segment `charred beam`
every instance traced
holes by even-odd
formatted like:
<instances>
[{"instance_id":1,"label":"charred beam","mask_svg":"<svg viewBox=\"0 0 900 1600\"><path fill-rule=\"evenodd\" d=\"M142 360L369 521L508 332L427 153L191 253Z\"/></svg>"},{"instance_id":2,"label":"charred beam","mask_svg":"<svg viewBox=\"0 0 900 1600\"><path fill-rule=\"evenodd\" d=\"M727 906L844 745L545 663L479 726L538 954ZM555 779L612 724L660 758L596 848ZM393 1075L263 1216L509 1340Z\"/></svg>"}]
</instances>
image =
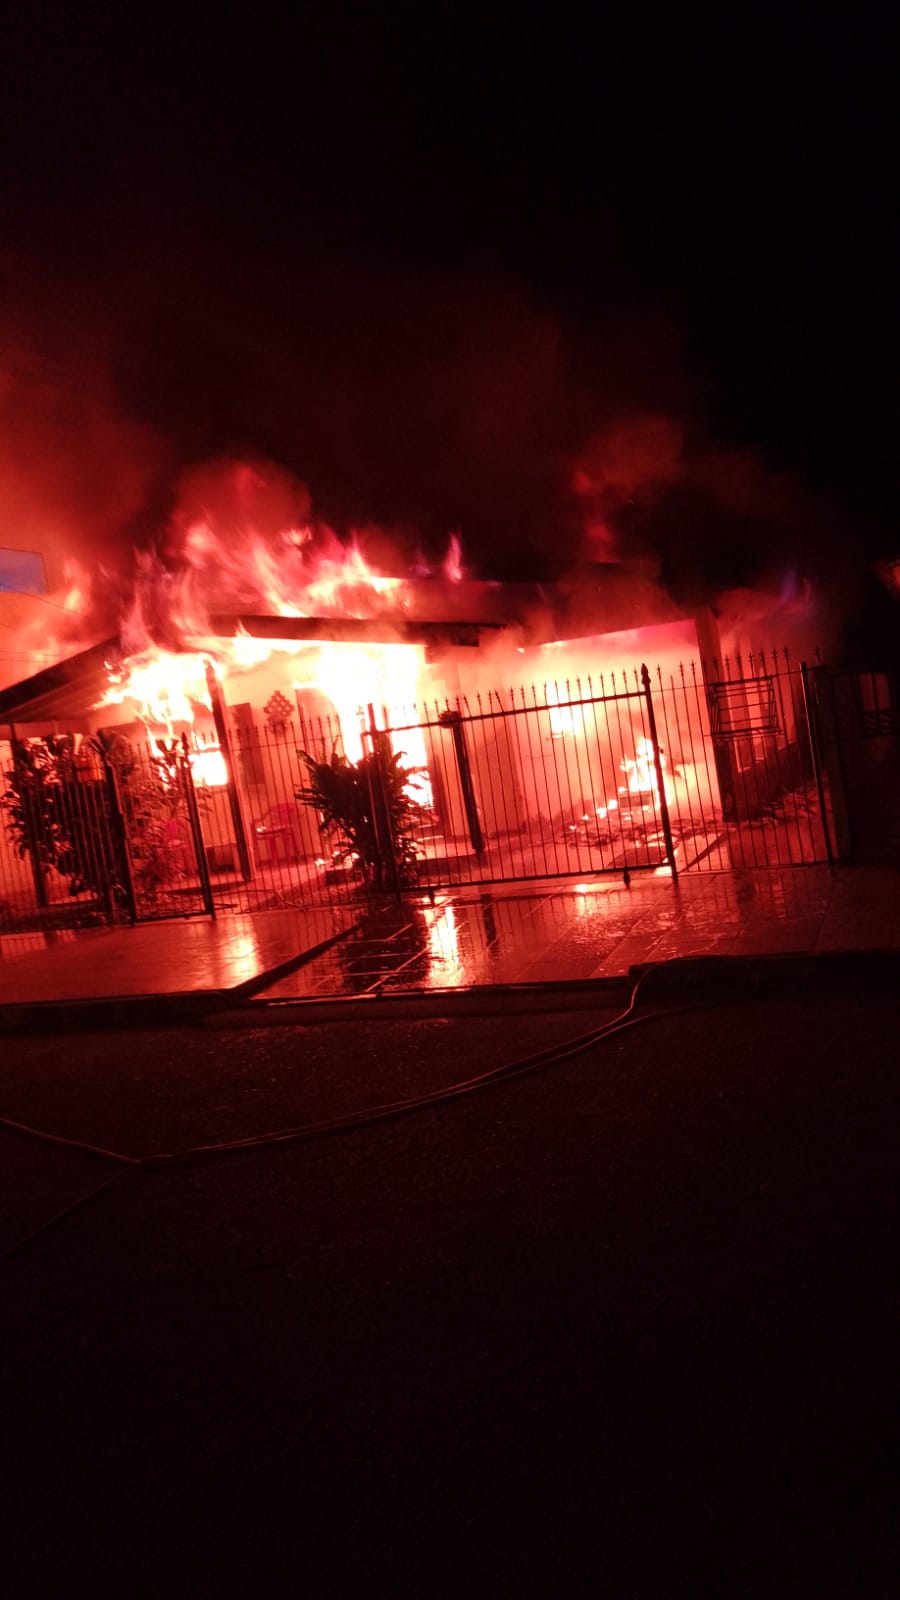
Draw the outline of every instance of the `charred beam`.
<instances>
[{"instance_id":1,"label":"charred beam","mask_svg":"<svg viewBox=\"0 0 900 1600\"><path fill-rule=\"evenodd\" d=\"M30 677L0 691L0 722L12 720L24 724L85 713L93 698L99 698L108 686L107 664L118 652L118 640L108 639L48 667Z\"/></svg>"},{"instance_id":2,"label":"charred beam","mask_svg":"<svg viewBox=\"0 0 900 1600\"><path fill-rule=\"evenodd\" d=\"M211 634L229 638L242 631L255 638L321 642L439 644L477 648L482 631L499 631L503 625L499 623L436 621L417 621L399 617L368 618L296 617L245 614L215 615L210 622Z\"/></svg>"}]
</instances>

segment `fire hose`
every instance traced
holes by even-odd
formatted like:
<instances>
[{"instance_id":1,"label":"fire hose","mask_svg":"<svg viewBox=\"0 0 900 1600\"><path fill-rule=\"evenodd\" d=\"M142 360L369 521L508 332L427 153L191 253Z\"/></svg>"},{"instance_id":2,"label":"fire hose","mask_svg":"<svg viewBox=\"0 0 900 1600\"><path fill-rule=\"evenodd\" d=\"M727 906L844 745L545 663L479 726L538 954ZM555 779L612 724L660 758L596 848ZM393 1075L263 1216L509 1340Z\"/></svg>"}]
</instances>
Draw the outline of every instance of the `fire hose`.
<instances>
[{"instance_id":1,"label":"fire hose","mask_svg":"<svg viewBox=\"0 0 900 1600\"><path fill-rule=\"evenodd\" d=\"M688 957L649 965L635 982L627 1007L608 1023L557 1045L422 1095L389 1102L346 1115L228 1141L186 1147L176 1151L134 1156L83 1140L71 1138L0 1115L0 1126L28 1138L79 1151L115 1164L117 1170L38 1225L33 1230L0 1253L2 1263L78 1211L130 1171L173 1168L228 1155L299 1143L364 1128L436 1107L488 1087L513 1080L544 1067L571 1060L609 1038L641 1024L733 1003L735 996L707 998L687 1004L639 1011L637 1003L654 977L662 972L724 970L723 957ZM750 973L752 994L759 992L759 977L750 963L727 960L727 970Z\"/></svg>"}]
</instances>

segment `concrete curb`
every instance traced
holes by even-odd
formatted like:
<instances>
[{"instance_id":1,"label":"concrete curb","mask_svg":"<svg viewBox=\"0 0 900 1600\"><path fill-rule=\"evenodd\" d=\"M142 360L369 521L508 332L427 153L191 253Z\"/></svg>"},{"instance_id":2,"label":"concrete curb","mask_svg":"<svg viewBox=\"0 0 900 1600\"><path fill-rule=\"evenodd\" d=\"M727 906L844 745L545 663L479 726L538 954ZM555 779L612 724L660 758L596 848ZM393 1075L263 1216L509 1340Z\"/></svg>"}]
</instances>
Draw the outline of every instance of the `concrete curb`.
<instances>
[{"instance_id":1,"label":"concrete curb","mask_svg":"<svg viewBox=\"0 0 900 1600\"><path fill-rule=\"evenodd\" d=\"M26 1003L0 1007L0 1035L197 1025L219 1029L308 1026L349 1021L360 1023L503 1014L510 1015L619 1008L626 1005L637 981L646 978L646 996L739 989L743 995L781 991L800 985L811 990L848 983L860 987L900 989L900 950L876 949L738 956L700 955L632 966L627 974L598 979L425 991L409 990L390 994L265 1001L249 999L244 984L235 989Z\"/></svg>"},{"instance_id":2,"label":"concrete curb","mask_svg":"<svg viewBox=\"0 0 900 1600\"><path fill-rule=\"evenodd\" d=\"M452 990L402 991L388 995L337 996L325 999L261 1001L206 1015L204 1025L217 1028L236 1028L310 1025L351 1020L358 1023L501 1014L505 1015L612 1008L626 1003L634 984L628 976L605 979L526 985L476 986Z\"/></svg>"},{"instance_id":3,"label":"concrete curb","mask_svg":"<svg viewBox=\"0 0 900 1600\"><path fill-rule=\"evenodd\" d=\"M860 987L900 988L900 951L884 950L742 956L701 955L633 966L625 975L599 979L525 985L484 986L458 990L410 991L388 995L340 996L328 999L260 1001L209 1014L202 1019L205 1026L223 1028L302 1026L341 1021L372 1022L503 1014L507 1015L618 1008L626 1005L639 979L647 978L646 996L684 994L740 990L735 999L800 986L813 989L851 982Z\"/></svg>"},{"instance_id":4,"label":"concrete curb","mask_svg":"<svg viewBox=\"0 0 900 1600\"><path fill-rule=\"evenodd\" d=\"M229 1004L229 991L218 990L160 995L137 995L85 999L67 999L0 1006L0 1037L26 1033L73 1032L110 1029L149 1028L196 1022L208 1013Z\"/></svg>"}]
</instances>

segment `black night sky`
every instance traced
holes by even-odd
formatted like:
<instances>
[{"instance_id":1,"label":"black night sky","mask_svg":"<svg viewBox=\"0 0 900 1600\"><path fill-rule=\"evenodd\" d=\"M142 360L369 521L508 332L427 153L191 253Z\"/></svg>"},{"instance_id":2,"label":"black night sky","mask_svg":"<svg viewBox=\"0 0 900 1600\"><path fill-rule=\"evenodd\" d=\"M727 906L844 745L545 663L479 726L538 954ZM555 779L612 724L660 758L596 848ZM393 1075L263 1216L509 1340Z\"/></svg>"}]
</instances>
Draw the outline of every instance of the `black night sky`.
<instances>
[{"instance_id":1,"label":"black night sky","mask_svg":"<svg viewBox=\"0 0 900 1600\"><path fill-rule=\"evenodd\" d=\"M527 6L473 16L453 5L283 7L20 6L4 30L2 113L4 164L0 332L18 403L5 411L9 450L32 463L45 492L80 505L79 538L92 548L151 536L170 516L179 473L213 457L245 454L279 462L309 484L316 510L340 530L373 524L435 552L458 527L471 563L484 574L538 577L595 550L599 525L620 554L655 554L671 587L744 581L759 571L827 569L835 551L894 554L897 493L895 357L897 130L887 7L751 4L707 12L603 5L587 21L562 7ZM79 461L63 465L69 421ZM96 486L105 449L112 482Z\"/></svg>"}]
</instances>

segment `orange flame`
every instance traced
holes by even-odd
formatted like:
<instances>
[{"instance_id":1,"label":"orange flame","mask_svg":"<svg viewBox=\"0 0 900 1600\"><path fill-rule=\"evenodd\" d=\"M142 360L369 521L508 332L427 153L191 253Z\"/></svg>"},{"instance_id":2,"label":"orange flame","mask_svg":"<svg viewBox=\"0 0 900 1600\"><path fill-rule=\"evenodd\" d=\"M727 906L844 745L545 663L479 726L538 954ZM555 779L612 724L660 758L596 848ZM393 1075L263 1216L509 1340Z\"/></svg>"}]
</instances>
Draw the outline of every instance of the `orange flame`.
<instances>
[{"instance_id":1,"label":"orange flame","mask_svg":"<svg viewBox=\"0 0 900 1600\"><path fill-rule=\"evenodd\" d=\"M258 638L240 627L229 640L213 634L212 616L217 608L241 609L270 615L356 617L400 613L409 606L409 583L373 568L355 539L344 547L328 532L316 534L307 526L286 528L274 543L249 528L237 530L226 540L209 519L192 520L182 536L179 567L173 572L152 556L138 557L135 588L120 631L127 654L123 666L110 670L110 684L99 705L135 702L137 718L152 728L164 727L169 735L194 722L198 711L212 709L205 675L211 660L221 676L251 672L278 657L286 659L292 688L318 687L334 707L348 759L358 760L363 753L370 705L381 727L416 724L415 705L425 658L422 647L398 643L362 645ZM393 741L412 773L408 787L412 797L429 806L432 802L424 738L418 727L411 726ZM218 783L225 762L210 749L195 769L201 782ZM457 576L462 574L460 543L454 538L447 558ZM153 640L163 629L184 648L164 648Z\"/></svg>"},{"instance_id":2,"label":"orange flame","mask_svg":"<svg viewBox=\"0 0 900 1600\"><path fill-rule=\"evenodd\" d=\"M175 731L175 724L193 723L197 705L209 710L211 705L206 678L207 658L196 654L180 654L154 649L140 657L132 658L121 669L109 668L110 684L97 706L121 704L129 698L137 703L141 720L151 724L164 726L171 738Z\"/></svg>"},{"instance_id":3,"label":"orange flame","mask_svg":"<svg viewBox=\"0 0 900 1600\"><path fill-rule=\"evenodd\" d=\"M659 789L652 741L645 737L637 739L634 757L624 757L621 764L621 769L627 776L627 792L632 793L651 793L658 796ZM671 789L664 776L664 783L667 799L671 799ZM660 764L664 769L666 765L666 755L660 751Z\"/></svg>"},{"instance_id":4,"label":"orange flame","mask_svg":"<svg viewBox=\"0 0 900 1600\"><path fill-rule=\"evenodd\" d=\"M465 575L462 560L462 547L460 538L458 534L453 534L450 538L447 553L445 557L442 569L445 579L451 583L460 583Z\"/></svg>"}]
</instances>

